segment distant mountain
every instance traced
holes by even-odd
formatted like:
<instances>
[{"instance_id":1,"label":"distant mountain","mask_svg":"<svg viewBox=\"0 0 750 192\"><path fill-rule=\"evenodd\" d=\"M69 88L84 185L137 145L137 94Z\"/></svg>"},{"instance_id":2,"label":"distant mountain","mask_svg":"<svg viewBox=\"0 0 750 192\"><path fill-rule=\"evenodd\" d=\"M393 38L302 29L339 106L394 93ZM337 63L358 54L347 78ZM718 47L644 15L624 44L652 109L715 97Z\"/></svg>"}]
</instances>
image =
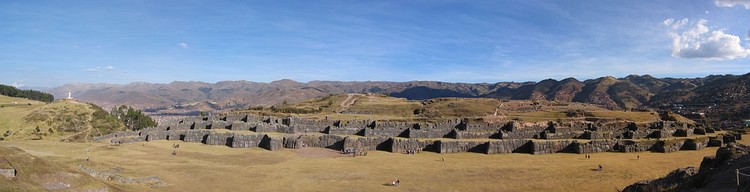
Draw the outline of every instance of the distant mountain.
<instances>
[{"instance_id":1,"label":"distant mountain","mask_svg":"<svg viewBox=\"0 0 750 192\"><path fill-rule=\"evenodd\" d=\"M193 82L173 82L168 84L148 83L133 83L124 85L110 84L69 84L48 90L59 98L67 96L69 90L75 98L105 106L111 106L123 104L144 108L157 108L182 107L189 111L192 106L199 106L202 111L217 111L255 106L269 106L285 102L292 103L333 94L354 93L377 93L414 100L429 99L443 97L476 97L527 100L551 100L589 103L612 109L627 109L649 107L656 107L667 104L693 102L720 103L748 102L748 83L750 73L743 75L715 75L702 78L656 78L649 75L631 75L623 78L605 77L583 81L572 78L560 80L549 79L538 82L501 82L492 84L488 83L453 83L430 81L393 82L377 81L353 82L327 81L314 81L303 83L287 79L266 83L243 81L224 81L215 83Z\"/></svg>"}]
</instances>

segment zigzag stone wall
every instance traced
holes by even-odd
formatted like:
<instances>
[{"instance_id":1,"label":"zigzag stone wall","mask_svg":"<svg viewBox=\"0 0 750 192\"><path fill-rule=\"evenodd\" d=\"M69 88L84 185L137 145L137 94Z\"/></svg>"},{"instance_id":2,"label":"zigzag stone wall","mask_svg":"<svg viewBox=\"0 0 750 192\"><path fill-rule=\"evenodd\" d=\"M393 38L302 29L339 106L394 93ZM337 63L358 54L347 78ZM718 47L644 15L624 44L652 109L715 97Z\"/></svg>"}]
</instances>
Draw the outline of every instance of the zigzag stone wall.
<instances>
[{"instance_id":1,"label":"zigzag stone wall","mask_svg":"<svg viewBox=\"0 0 750 192\"><path fill-rule=\"evenodd\" d=\"M95 140L108 140L116 144L161 140L177 140L238 148L259 147L271 150L279 150L285 148L296 149L304 147L317 147L338 150L354 150L361 151L380 150L402 153L409 151L429 151L443 153L473 152L491 154L514 153L544 154L557 153L639 152L644 151L671 152L679 150L698 150L713 146L719 146L739 140L741 136L707 136L689 139L685 137L715 133L714 129L698 127L694 125L668 121L648 122L611 121L603 122L589 122L585 121L571 122L521 123L513 121L494 123L477 123L464 119L456 119L433 123L400 122L363 120L359 121L347 121L326 119L318 120L290 117L259 116L243 114L228 114L216 116L190 118L177 121L164 122L158 126L137 132L120 132L96 137ZM285 133L276 136L267 133ZM219 132L216 130L232 130Z\"/></svg>"}]
</instances>

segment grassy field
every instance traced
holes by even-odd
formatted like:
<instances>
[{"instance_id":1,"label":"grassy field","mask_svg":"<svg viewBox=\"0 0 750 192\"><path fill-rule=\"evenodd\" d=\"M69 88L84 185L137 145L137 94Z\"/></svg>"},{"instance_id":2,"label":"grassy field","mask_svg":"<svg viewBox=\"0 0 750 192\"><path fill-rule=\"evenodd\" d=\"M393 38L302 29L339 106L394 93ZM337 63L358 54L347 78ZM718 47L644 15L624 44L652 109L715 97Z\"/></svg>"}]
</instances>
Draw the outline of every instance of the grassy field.
<instances>
[{"instance_id":1,"label":"grassy field","mask_svg":"<svg viewBox=\"0 0 750 192\"><path fill-rule=\"evenodd\" d=\"M429 121L436 122L448 119L464 118L479 119L489 122L497 122L511 120L529 122L562 121L577 121L586 119L595 120L627 120L639 122L656 121L661 119L657 112L632 112L608 110L589 104L551 101L513 100L501 100L489 98L439 98L420 101L411 101L404 99L375 94L344 94L342 95L334 95L293 104L285 104L263 109L254 109L236 112L245 112L266 115L285 116L289 115L317 119L329 118L347 120L384 120L407 121ZM691 121L679 115L673 114L678 121ZM571 116L569 112L575 112L580 114Z\"/></svg>"},{"instance_id":2,"label":"grassy field","mask_svg":"<svg viewBox=\"0 0 750 192\"><path fill-rule=\"evenodd\" d=\"M15 132L20 131L25 128L23 122L23 117L24 117L35 109L45 104L42 102L20 98L9 97L0 95L0 115L0 135L9 131Z\"/></svg>"},{"instance_id":3,"label":"grassy field","mask_svg":"<svg viewBox=\"0 0 750 192\"><path fill-rule=\"evenodd\" d=\"M661 177L674 169L689 166L699 166L702 157L715 154L716 147L698 151L682 151L668 154L644 152L640 153L606 153L592 154L592 159L586 160L583 155L562 153L546 155L508 154L487 155L474 153L440 154L427 152L414 155L393 154L388 152L372 151L365 157L344 157L332 152L316 148L294 150L268 151L258 148L241 149L180 142L177 156L172 156L171 141L136 143L114 146L102 143L63 143L51 141L25 141L21 142L0 142L1 146L16 146L27 150L32 154L63 164L73 165L82 163L100 169L119 168L124 176L139 177L154 175L161 177L168 185L163 187L153 188L129 184L112 184L129 191L234 191L241 190L264 191L614 191L639 180ZM387 183L396 179L401 179L401 187L387 186ZM605 171L593 171L599 165L603 165ZM83 161L87 156L92 158L91 162ZM313 153L322 155L307 155L311 149Z\"/></svg>"}]
</instances>

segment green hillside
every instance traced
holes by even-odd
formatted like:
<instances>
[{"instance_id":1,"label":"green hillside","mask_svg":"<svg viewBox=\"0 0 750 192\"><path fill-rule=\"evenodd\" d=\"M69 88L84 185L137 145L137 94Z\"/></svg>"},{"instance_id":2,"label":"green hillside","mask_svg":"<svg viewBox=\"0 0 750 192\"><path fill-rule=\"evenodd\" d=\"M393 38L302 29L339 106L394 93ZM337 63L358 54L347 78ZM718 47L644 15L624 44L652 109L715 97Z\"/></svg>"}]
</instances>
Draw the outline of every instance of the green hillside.
<instances>
[{"instance_id":1,"label":"green hillside","mask_svg":"<svg viewBox=\"0 0 750 192\"><path fill-rule=\"evenodd\" d=\"M0 96L0 127L0 131L3 139L48 139L70 141L86 141L95 136L106 134L116 131L124 130L125 126L121 122L99 107L95 105L74 100L60 100L47 104L42 102L19 98Z\"/></svg>"}]
</instances>

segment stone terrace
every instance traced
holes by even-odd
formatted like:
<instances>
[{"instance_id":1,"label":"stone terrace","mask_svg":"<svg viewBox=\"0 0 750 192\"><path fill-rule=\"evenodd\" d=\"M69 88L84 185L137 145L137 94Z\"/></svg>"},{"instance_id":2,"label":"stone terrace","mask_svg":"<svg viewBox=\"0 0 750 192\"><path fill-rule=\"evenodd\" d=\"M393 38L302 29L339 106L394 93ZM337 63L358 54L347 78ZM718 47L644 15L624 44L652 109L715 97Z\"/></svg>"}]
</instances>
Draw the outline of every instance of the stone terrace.
<instances>
[{"instance_id":1,"label":"stone terrace","mask_svg":"<svg viewBox=\"0 0 750 192\"><path fill-rule=\"evenodd\" d=\"M547 154L560 152L571 153L628 152L652 151L657 152L672 152L680 150L699 150L708 147L716 147L741 139L740 135L729 135L717 130L684 123L668 121L644 122L615 121L599 122L580 121L560 123L556 122L536 123L526 123L511 121L496 123L472 123L465 119L450 120L438 123L378 121L313 120L296 117L259 116L243 114L230 114L162 122L159 126L135 132L120 132L97 137L96 141L105 140L118 144L159 140L178 140L186 142L197 142L212 145L223 145L235 148L259 147L270 150L278 150L285 148L318 147L344 151L359 151L381 150L397 153L424 151L443 153L475 152L488 154L505 153Z\"/></svg>"}]
</instances>

